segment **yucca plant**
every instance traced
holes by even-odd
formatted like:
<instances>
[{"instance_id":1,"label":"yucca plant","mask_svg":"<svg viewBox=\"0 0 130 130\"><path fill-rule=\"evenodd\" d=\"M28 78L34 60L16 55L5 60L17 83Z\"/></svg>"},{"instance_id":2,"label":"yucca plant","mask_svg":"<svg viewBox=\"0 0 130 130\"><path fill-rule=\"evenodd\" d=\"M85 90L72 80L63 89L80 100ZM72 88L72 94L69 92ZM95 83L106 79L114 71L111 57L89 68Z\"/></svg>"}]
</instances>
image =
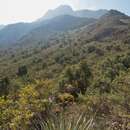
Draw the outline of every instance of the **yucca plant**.
<instances>
[{"instance_id":1,"label":"yucca plant","mask_svg":"<svg viewBox=\"0 0 130 130\"><path fill-rule=\"evenodd\" d=\"M89 118L87 116L85 113L82 113L82 114L75 116L74 115L72 116L69 115L69 116L63 114L55 115L52 116L43 121L44 120L38 119L40 120L35 120L35 128L32 130L88 130L92 129L94 122L94 121L93 117Z\"/></svg>"}]
</instances>

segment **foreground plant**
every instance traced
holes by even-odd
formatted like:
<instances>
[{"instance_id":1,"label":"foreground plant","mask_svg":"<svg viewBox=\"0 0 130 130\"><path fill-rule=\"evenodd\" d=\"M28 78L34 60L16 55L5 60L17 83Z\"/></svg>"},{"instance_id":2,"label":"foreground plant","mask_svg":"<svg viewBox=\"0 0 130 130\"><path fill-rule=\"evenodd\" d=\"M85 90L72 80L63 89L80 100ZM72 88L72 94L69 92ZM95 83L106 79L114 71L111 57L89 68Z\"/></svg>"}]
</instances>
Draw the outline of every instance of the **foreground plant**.
<instances>
[{"instance_id":1,"label":"foreground plant","mask_svg":"<svg viewBox=\"0 0 130 130\"><path fill-rule=\"evenodd\" d=\"M38 130L89 130L93 127L94 123L94 118L92 117L93 118L88 118L86 114L83 113L83 114L76 116L74 116L68 117L62 114L53 116L50 118L49 118L45 121L38 119L40 120L35 120L35 126L34 126L35 128L33 129Z\"/></svg>"}]
</instances>

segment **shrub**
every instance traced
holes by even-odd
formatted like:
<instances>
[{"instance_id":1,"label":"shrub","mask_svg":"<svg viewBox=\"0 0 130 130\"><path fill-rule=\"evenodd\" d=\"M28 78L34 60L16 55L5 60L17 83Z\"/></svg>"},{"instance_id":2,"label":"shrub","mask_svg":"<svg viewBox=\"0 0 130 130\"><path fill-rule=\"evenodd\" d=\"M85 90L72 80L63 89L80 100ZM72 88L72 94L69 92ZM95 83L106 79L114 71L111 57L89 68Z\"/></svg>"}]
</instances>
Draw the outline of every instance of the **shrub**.
<instances>
[{"instance_id":1,"label":"shrub","mask_svg":"<svg viewBox=\"0 0 130 130\"><path fill-rule=\"evenodd\" d=\"M129 68L130 66L130 56L128 55L126 55L122 60L122 62L126 68Z\"/></svg>"},{"instance_id":2,"label":"shrub","mask_svg":"<svg viewBox=\"0 0 130 130\"><path fill-rule=\"evenodd\" d=\"M96 47L91 45L91 46L88 47L88 53L91 53L96 51L94 50L98 49Z\"/></svg>"},{"instance_id":3,"label":"shrub","mask_svg":"<svg viewBox=\"0 0 130 130\"><path fill-rule=\"evenodd\" d=\"M48 100L44 99L40 99L39 94L36 90L34 86L33 85L29 85L19 90L16 100L12 100L12 99L8 97L8 99L0 98L0 129L15 130L28 130L29 124L31 124L31 120L34 116L42 111L45 111L48 103Z\"/></svg>"},{"instance_id":4,"label":"shrub","mask_svg":"<svg viewBox=\"0 0 130 130\"><path fill-rule=\"evenodd\" d=\"M8 77L6 77L0 80L0 96L4 95L5 97L9 92L9 81Z\"/></svg>"},{"instance_id":5,"label":"shrub","mask_svg":"<svg viewBox=\"0 0 130 130\"><path fill-rule=\"evenodd\" d=\"M65 89L67 86L68 88L67 84L71 85L73 88L74 91L74 86L76 91L75 92L77 91L77 94L81 92L82 94L86 94L85 93L89 85L89 80L92 76L91 70L90 69L86 62L87 61L83 61L77 66L68 67L65 71L63 75L63 78L61 82L60 83L60 89ZM74 95L76 95L75 93Z\"/></svg>"},{"instance_id":6,"label":"shrub","mask_svg":"<svg viewBox=\"0 0 130 130\"><path fill-rule=\"evenodd\" d=\"M28 72L27 68L24 64L24 66L20 66L18 69L18 71L17 75L19 76L23 76L27 74Z\"/></svg>"},{"instance_id":7,"label":"shrub","mask_svg":"<svg viewBox=\"0 0 130 130\"><path fill-rule=\"evenodd\" d=\"M67 103L75 101L74 100L74 98L71 94L65 93L58 95L57 100L62 103Z\"/></svg>"},{"instance_id":8,"label":"shrub","mask_svg":"<svg viewBox=\"0 0 130 130\"><path fill-rule=\"evenodd\" d=\"M66 85L64 90L65 92L70 94L74 96L76 99L78 97L78 93L80 93L80 89L76 87L74 87L71 85Z\"/></svg>"}]
</instances>

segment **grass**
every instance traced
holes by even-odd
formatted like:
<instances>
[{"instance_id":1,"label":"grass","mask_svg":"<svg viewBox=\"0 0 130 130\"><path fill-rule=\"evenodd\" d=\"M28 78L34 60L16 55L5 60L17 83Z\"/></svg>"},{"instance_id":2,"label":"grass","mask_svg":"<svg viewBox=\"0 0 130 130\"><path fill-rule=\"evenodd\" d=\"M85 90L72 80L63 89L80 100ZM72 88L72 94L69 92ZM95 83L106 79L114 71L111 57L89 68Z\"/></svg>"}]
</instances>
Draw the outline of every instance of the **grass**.
<instances>
[{"instance_id":1,"label":"grass","mask_svg":"<svg viewBox=\"0 0 130 130\"><path fill-rule=\"evenodd\" d=\"M93 125L94 118L93 117L89 118L87 116L85 113L83 113L77 116L70 116L68 117L62 114L58 115L54 115L49 118L45 121L38 119L40 120L35 120L34 124L35 124L34 128L31 130L88 130L92 129Z\"/></svg>"}]
</instances>

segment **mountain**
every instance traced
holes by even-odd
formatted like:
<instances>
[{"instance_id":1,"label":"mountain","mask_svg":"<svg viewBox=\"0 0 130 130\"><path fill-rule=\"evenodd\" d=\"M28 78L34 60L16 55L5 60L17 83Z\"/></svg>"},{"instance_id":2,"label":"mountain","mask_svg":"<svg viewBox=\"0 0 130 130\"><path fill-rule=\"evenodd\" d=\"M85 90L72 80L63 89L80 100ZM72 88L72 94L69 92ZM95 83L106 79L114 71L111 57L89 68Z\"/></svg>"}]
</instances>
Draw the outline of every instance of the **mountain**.
<instances>
[{"instance_id":1,"label":"mountain","mask_svg":"<svg viewBox=\"0 0 130 130\"><path fill-rule=\"evenodd\" d=\"M130 30L130 17L116 10L111 10L97 20L66 15L58 16L40 23L36 28L37 23L35 23L35 28L31 29L24 37L20 38L18 43L8 48L0 48L0 105L1 109L0 116L0 128L4 130L18 129L19 130L46 130L54 128L54 130L68 128L71 126L71 130L79 129L84 130L88 129L103 130L118 129L123 130L124 128L129 129L130 107ZM20 26L28 28L28 26L23 26L23 22ZM29 42L31 45L27 46ZM14 34L17 33L18 29Z\"/></svg>"},{"instance_id":2,"label":"mountain","mask_svg":"<svg viewBox=\"0 0 130 130\"><path fill-rule=\"evenodd\" d=\"M60 72L61 74L62 68L60 71L60 64L75 64L75 62L79 62L82 58L86 58L89 56L88 51L93 52L99 53L99 55L103 55L103 53L99 51L101 47L104 48L109 45L111 50L111 46L115 46L115 43L120 44L123 48L125 42L128 43L130 42L130 17L118 11L114 10L111 10L97 20L88 18L83 18L66 15L56 17L52 19L43 22L37 27L31 30L19 39L18 40L15 45L11 45L6 51L0 51L1 57L5 56L5 60L3 57L2 60L0 72L1 76L5 74L8 75L8 71L12 71L10 72L15 74L17 66L27 64L29 67L29 69L35 69L32 72L34 77L36 70L40 69L41 73L37 73L42 75L40 77L48 75L51 77L55 72ZM49 69L49 72L43 73L42 67L47 63ZM94 62L92 59L93 55L92 54L89 61ZM53 74L49 75L51 69L53 69ZM88 49L89 44L90 45L94 46ZM38 64L41 64L40 68L37 68ZM54 60L59 63L54 64ZM55 66L59 66L57 70L55 68ZM18 34L17 30L14 34ZM13 69L9 69L11 65ZM16 65L11 64L13 63Z\"/></svg>"},{"instance_id":3,"label":"mountain","mask_svg":"<svg viewBox=\"0 0 130 130\"><path fill-rule=\"evenodd\" d=\"M4 25L0 25L0 29L1 31L4 27Z\"/></svg>"},{"instance_id":4,"label":"mountain","mask_svg":"<svg viewBox=\"0 0 130 130\"><path fill-rule=\"evenodd\" d=\"M0 77L7 77L18 80L18 81L22 82L21 79L17 79L16 73L17 73L20 66L26 65L29 75L35 79L52 79L56 81L62 78L62 73L67 68L71 66L72 74L73 72L73 65L79 65L80 62L84 60L88 63L91 68L93 66L92 70L94 75L94 80L93 81L99 83L95 79L100 80L98 79L103 79L103 84L105 79L101 75L104 71L104 70L112 70L111 73L106 72L107 75L117 73L117 69L120 68L124 69L126 72L126 68L122 67L122 63L115 66L111 69L109 67L111 67L111 57L112 61L117 54L116 62L122 60L122 58L119 60L120 56L126 56L126 53L130 53L130 17L118 11L114 10L110 10L109 12L97 20L94 19L80 18L68 15L58 16L43 23L38 27L32 30L23 37L19 39L17 43L6 49L6 51L0 49L0 55L1 61L0 68ZM101 73L97 70L108 66L109 69L104 69ZM124 62L123 63L127 64L130 60L129 56ZM108 62L105 64L102 63L108 59ZM91 84L92 83L92 79L90 79ZM94 87L91 88L94 89Z\"/></svg>"},{"instance_id":5,"label":"mountain","mask_svg":"<svg viewBox=\"0 0 130 130\"><path fill-rule=\"evenodd\" d=\"M82 10L74 11L70 6L66 5L61 5L63 6L60 6L57 8L53 10L49 10L43 17L39 19L41 21L46 19L50 19L56 17L56 16L65 15L70 15L78 17L94 18L98 18L102 16L103 15L109 11L105 10L96 10L98 11L90 10L84 10L86 9Z\"/></svg>"},{"instance_id":6,"label":"mountain","mask_svg":"<svg viewBox=\"0 0 130 130\"><path fill-rule=\"evenodd\" d=\"M66 5L62 5L53 10L49 10L44 16L43 19L49 19L53 18L57 16L64 15L73 15L74 12L73 11L71 7Z\"/></svg>"},{"instance_id":7,"label":"mountain","mask_svg":"<svg viewBox=\"0 0 130 130\"><path fill-rule=\"evenodd\" d=\"M61 41L58 39L61 39L66 36L76 42L82 39L84 41L90 41L88 42L95 41L102 41L109 40L113 41L118 40L123 41L129 38L130 31L129 27L130 23L130 17L116 10L110 10L104 15L100 18L99 19L95 19L91 18L91 19L72 16L66 15L58 16L54 18L41 22L40 26L32 30L28 33L18 40L16 44L19 46L19 45L23 45L23 47L30 46L38 45L38 43L44 45L47 43L49 46L54 43L55 45L56 43L56 41ZM63 42L62 40L61 43Z\"/></svg>"},{"instance_id":8,"label":"mountain","mask_svg":"<svg viewBox=\"0 0 130 130\"><path fill-rule=\"evenodd\" d=\"M6 45L11 44L15 42L24 35L32 29L32 28L31 24L27 23L18 23L16 24L12 24L8 25L1 30L0 33L0 44L2 44Z\"/></svg>"},{"instance_id":9,"label":"mountain","mask_svg":"<svg viewBox=\"0 0 130 130\"><path fill-rule=\"evenodd\" d=\"M80 17L94 18L98 18L97 19L99 18L108 12L109 11L101 9L99 10L94 11L96 10L83 10L75 11L74 15Z\"/></svg>"},{"instance_id":10,"label":"mountain","mask_svg":"<svg viewBox=\"0 0 130 130\"><path fill-rule=\"evenodd\" d=\"M6 26L1 30L0 31L0 44L5 45L9 45L15 43L23 37L30 32L34 32L36 31L31 31L39 27L40 28L36 30L41 30L42 33L38 34L41 36L45 29L46 28L51 27L57 29L59 25L59 29L63 29L62 32L65 28L65 31L67 28L69 29L73 28L77 26L81 27L83 24L85 25L83 18L91 18L90 20L86 19L87 21L91 21L94 18L98 18L107 12L106 10L93 11L85 10L77 11L73 11L71 7L69 6L59 6L59 7L53 10L49 10L45 15L45 16L32 23L21 23L11 24ZM63 22L63 24L60 24L62 23L57 24L56 20ZM67 24L69 23L72 26L67 27ZM65 27L61 28L61 25ZM55 25L53 23L53 21L56 25L56 28ZM76 16L77 18L77 23L76 20ZM80 25L80 21L81 19L81 23ZM85 23L88 24L88 22ZM66 16L66 20L65 18ZM55 19L53 19L54 17ZM52 19L52 23L51 21ZM74 23L74 27L73 25ZM42 30L43 28L43 32ZM68 23L67 22L68 20Z\"/></svg>"},{"instance_id":11,"label":"mountain","mask_svg":"<svg viewBox=\"0 0 130 130\"><path fill-rule=\"evenodd\" d=\"M24 43L30 43L34 42L43 41L48 39L57 34L64 33L68 31L71 31L75 29L78 29L84 26L94 23L96 20L97 19L89 18L91 19L85 18L76 17L67 15L60 15L62 16L58 16L53 18L49 20L44 21L40 26L34 29L29 33L23 37L18 41L19 43L23 42Z\"/></svg>"},{"instance_id":12,"label":"mountain","mask_svg":"<svg viewBox=\"0 0 130 130\"><path fill-rule=\"evenodd\" d=\"M125 37L129 34L128 32L130 31L129 29L130 17L129 17L126 15L118 11L114 10L110 10L109 12L104 15L93 24L89 26L87 26L83 28L75 35L79 35L83 38L86 38L87 35L87 39L90 40L92 39L97 41L98 40L109 39L107 38L112 39L125 39Z\"/></svg>"}]
</instances>

